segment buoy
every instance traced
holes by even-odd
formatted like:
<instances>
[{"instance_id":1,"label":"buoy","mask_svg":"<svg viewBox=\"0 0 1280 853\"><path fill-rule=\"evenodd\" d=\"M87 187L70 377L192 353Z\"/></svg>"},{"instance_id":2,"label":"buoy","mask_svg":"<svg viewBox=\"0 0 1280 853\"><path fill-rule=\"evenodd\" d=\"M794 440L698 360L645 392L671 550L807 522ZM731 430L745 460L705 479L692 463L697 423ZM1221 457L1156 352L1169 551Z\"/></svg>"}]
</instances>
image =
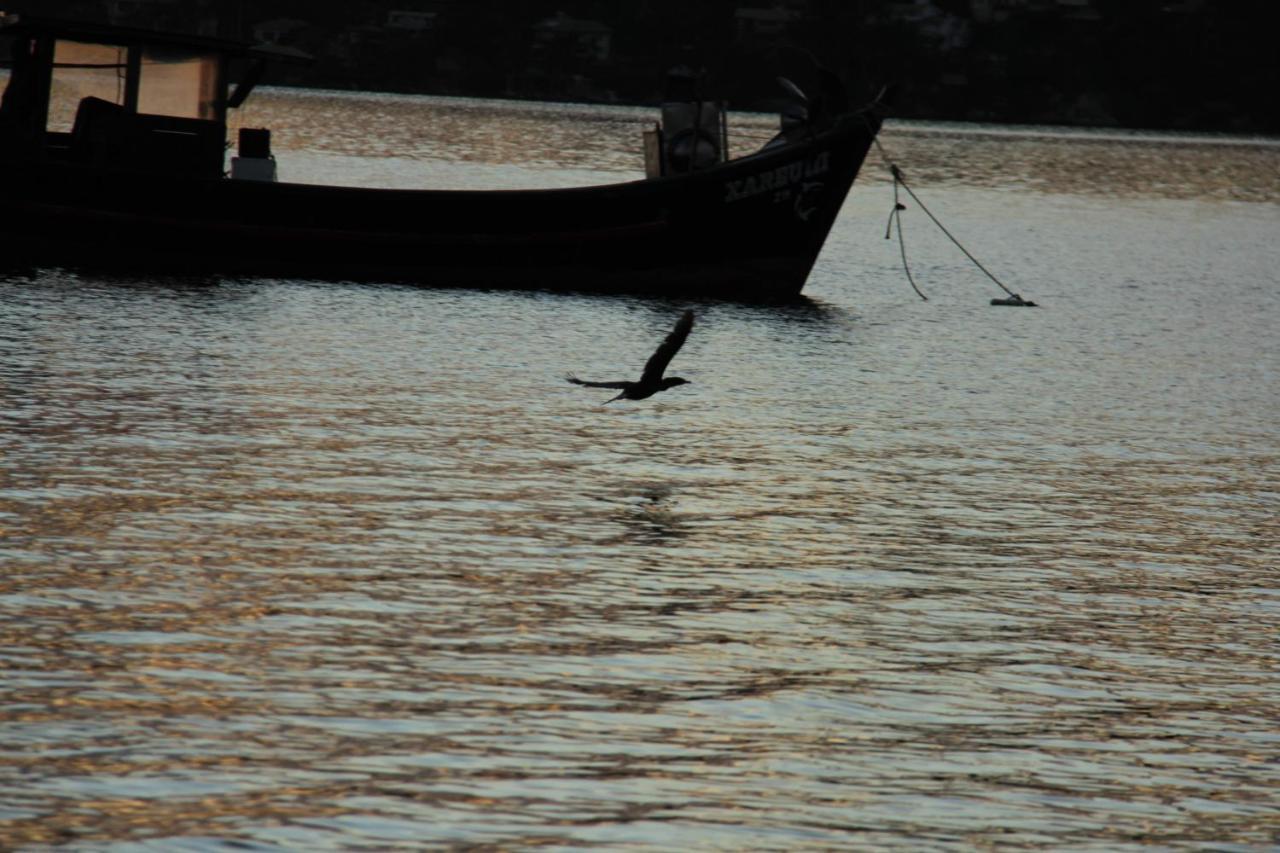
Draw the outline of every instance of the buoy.
<instances>
[{"instance_id":1,"label":"buoy","mask_svg":"<svg viewBox=\"0 0 1280 853\"><path fill-rule=\"evenodd\" d=\"M1018 294L1012 292L1008 298L992 298L990 304L993 306L1009 306L1032 307L1037 307L1036 302L1029 300L1025 300Z\"/></svg>"}]
</instances>

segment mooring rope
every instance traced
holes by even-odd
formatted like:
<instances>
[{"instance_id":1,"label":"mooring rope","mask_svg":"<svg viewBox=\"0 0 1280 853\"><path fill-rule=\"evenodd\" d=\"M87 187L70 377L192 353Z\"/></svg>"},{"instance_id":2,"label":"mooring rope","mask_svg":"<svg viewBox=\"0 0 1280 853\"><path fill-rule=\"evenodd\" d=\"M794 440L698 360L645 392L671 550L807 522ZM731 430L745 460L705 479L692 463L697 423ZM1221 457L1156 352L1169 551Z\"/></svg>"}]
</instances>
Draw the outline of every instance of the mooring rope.
<instances>
[{"instance_id":1,"label":"mooring rope","mask_svg":"<svg viewBox=\"0 0 1280 853\"><path fill-rule=\"evenodd\" d=\"M901 212L907 208L900 202L899 187L900 185L929 217L933 222L970 261L1009 296L1015 302L1007 302L1002 304L1019 304L1031 306L1035 304L1025 300L1002 282L975 257L944 225L928 208L907 183L901 169L890 159L877 136L873 140L883 160L890 170L894 181L894 207L890 214L888 226L886 230L886 239L890 238L890 231L895 221L898 227L898 235L904 270L915 292L927 301L926 297L915 283L908 264L901 220Z\"/></svg>"},{"instance_id":2,"label":"mooring rope","mask_svg":"<svg viewBox=\"0 0 1280 853\"><path fill-rule=\"evenodd\" d=\"M885 240L890 239L890 233L896 223L898 239L904 270L913 289L925 302L929 300L916 284L910 270L907 258L901 218L901 212L907 208L899 202L898 183L895 177L894 188L894 206L890 213L886 228Z\"/></svg>"}]
</instances>

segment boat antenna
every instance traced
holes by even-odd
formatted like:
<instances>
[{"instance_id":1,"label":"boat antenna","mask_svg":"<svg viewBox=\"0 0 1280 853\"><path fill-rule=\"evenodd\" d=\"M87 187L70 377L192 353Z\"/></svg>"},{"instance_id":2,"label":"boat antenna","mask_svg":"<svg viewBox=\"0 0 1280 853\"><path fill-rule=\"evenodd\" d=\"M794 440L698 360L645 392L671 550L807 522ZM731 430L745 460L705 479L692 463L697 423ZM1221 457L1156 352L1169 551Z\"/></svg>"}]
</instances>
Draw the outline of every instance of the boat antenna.
<instances>
[{"instance_id":1,"label":"boat antenna","mask_svg":"<svg viewBox=\"0 0 1280 853\"><path fill-rule=\"evenodd\" d=\"M886 230L885 239L889 239L894 225L896 224L904 270L914 290L926 302L927 298L917 286L908 265L900 213L907 208L899 200L899 187L905 190L934 223L964 254L972 263L1008 295L1004 298L993 298L990 304L1001 306L1036 307L1036 302L1024 298L1010 289L979 261L943 224L928 208L907 183L903 172L888 156L878 138L874 138L874 143L893 176L894 206L890 214Z\"/></svg>"}]
</instances>

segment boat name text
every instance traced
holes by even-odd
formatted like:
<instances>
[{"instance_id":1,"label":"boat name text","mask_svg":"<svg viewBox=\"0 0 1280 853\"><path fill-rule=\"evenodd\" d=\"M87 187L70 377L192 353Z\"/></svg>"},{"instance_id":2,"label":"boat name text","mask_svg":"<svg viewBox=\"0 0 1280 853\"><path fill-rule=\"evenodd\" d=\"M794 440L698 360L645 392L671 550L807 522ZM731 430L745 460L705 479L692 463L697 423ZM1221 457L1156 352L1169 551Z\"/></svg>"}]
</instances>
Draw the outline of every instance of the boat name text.
<instances>
[{"instance_id":1,"label":"boat name text","mask_svg":"<svg viewBox=\"0 0 1280 853\"><path fill-rule=\"evenodd\" d=\"M724 200L726 204L765 193L788 189L812 177L826 173L830 168L830 151L823 151L805 161L796 161L782 165L770 171L740 179L728 181L725 185L726 193Z\"/></svg>"}]
</instances>

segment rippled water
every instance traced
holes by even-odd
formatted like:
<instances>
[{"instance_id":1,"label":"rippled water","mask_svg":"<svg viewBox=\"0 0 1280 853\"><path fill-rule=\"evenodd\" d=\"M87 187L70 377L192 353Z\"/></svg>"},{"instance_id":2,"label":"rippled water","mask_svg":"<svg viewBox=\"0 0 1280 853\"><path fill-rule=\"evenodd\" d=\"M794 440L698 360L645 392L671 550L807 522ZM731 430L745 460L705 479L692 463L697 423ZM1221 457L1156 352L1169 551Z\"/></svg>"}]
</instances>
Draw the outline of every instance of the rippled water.
<instances>
[{"instance_id":1,"label":"rippled water","mask_svg":"<svg viewBox=\"0 0 1280 853\"><path fill-rule=\"evenodd\" d=\"M913 295L884 226L893 195L877 162L853 192L801 304L777 307L692 302L699 322L673 367L693 383L641 403L601 405L609 392L568 386L562 373L609 379L635 374L685 302L268 280L118 279L60 270L6 271L0 284L0 848L72 843L80 849L624 846L668 849L1265 847L1279 843L1280 414L1276 271L1280 266L1280 146L1262 141L897 124L882 139L928 206L1005 282L1042 305L1033 311L988 306L1000 294L910 203L904 219L911 269L930 302ZM282 171L289 179L399 185L554 185L626 178L645 111L270 91L245 122L274 125ZM740 116L740 137L767 134L766 118Z\"/></svg>"}]
</instances>

